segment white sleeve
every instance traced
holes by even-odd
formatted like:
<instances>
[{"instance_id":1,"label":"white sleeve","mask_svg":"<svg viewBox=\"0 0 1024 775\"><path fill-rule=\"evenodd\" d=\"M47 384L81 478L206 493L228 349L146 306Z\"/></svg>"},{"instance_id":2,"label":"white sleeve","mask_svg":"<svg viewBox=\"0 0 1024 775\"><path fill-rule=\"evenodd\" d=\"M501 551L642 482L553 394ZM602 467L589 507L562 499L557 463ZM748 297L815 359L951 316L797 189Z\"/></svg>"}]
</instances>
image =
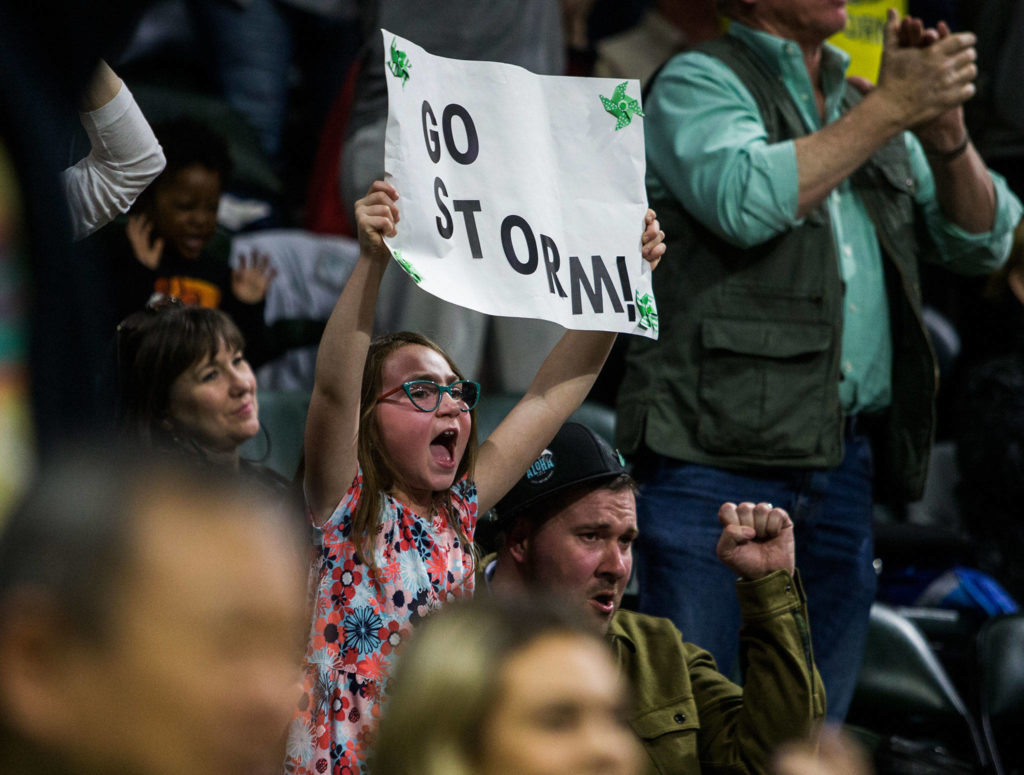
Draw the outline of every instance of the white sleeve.
<instances>
[{"instance_id":1,"label":"white sleeve","mask_svg":"<svg viewBox=\"0 0 1024 775\"><path fill-rule=\"evenodd\" d=\"M126 85L122 85L118 93L110 102L96 110L79 115L90 140L91 148L89 155L63 172L63 184L71 215L74 240L80 240L112 220L115 216L128 210L137 197L165 167L165 158L161 147Z\"/></svg>"}]
</instances>

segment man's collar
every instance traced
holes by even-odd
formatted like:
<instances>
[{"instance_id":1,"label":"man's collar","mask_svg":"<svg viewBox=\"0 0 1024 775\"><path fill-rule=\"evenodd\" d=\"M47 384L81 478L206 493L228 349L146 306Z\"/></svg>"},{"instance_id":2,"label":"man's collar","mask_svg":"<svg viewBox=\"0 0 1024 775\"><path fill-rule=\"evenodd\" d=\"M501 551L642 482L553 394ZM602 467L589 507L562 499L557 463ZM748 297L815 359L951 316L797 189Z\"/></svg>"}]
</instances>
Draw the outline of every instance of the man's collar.
<instances>
[{"instance_id":1,"label":"man's collar","mask_svg":"<svg viewBox=\"0 0 1024 775\"><path fill-rule=\"evenodd\" d=\"M617 622L619 615L621 609L616 609L609 624L605 637L615 646L627 649L632 653L636 653L637 649L635 642L623 629L617 626Z\"/></svg>"},{"instance_id":2,"label":"man's collar","mask_svg":"<svg viewBox=\"0 0 1024 775\"><path fill-rule=\"evenodd\" d=\"M733 20L729 25L728 34L732 35L753 49L767 64L775 75L780 75L784 71L782 63L795 58L803 61L803 55L799 45L795 42L772 34L749 27ZM825 41L822 53L822 71L838 72L844 75L849 65L851 57L848 53Z\"/></svg>"}]
</instances>

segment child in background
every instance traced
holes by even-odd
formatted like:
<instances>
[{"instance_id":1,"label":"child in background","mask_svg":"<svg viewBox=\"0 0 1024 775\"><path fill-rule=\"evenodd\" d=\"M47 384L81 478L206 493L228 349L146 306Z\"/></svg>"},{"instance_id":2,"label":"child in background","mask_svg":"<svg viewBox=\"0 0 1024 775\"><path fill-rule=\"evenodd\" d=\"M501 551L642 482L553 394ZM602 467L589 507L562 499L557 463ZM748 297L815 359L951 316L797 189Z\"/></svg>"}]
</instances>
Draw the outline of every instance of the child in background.
<instances>
[{"instance_id":1,"label":"child in background","mask_svg":"<svg viewBox=\"0 0 1024 775\"><path fill-rule=\"evenodd\" d=\"M391 256L382 238L396 234L398 194L392 186L377 180L354 208L361 256L329 320L318 355L315 383L306 424L305 495L321 544L317 553L315 610L306 657L305 691L289 733L285 771L299 775L362 771L379 712L393 653L419 618L453 598L473 594L471 543L478 513L488 511L524 473L567 418L583 402L614 341L614 333L568 330L541 366L526 395L478 449L474 409L480 386L467 379L439 347L420 335L401 332L370 342L379 283ZM642 252L655 265L665 250L653 211L647 212Z\"/></svg>"},{"instance_id":2,"label":"child in background","mask_svg":"<svg viewBox=\"0 0 1024 775\"><path fill-rule=\"evenodd\" d=\"M126 226L118 222L98 233L99 251L112 262L114 277L114 320L121 320L131 313L143 309L154 293L177 298L186 304L221 309L230 315L245 336L254 366L268 359L267 331L264 321L264 299L274 273L268 257L254 254L233 270L230 265L231 236L217 225L217 213L222 189L233 168L225 139L202 123L185 116L158 124L153 128L166 155L166 168L134 204Z\"/></svg>"}]
</instances>

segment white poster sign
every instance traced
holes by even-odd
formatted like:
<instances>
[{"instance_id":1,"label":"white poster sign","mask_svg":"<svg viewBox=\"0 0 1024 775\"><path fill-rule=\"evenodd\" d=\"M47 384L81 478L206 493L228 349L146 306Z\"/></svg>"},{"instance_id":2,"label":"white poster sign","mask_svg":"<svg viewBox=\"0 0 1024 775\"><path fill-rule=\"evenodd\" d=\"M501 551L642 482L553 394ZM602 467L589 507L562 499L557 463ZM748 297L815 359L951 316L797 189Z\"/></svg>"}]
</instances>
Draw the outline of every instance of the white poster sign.
<instances>
[{"instance_id":1,"label":"white poster sign","mask_svg":"<svg viewBox=\"0 0 1024 775\"><path fill-rule=\"evenodd\" d=\"M536 75L514 65L448 59L432 55L410 41L383 30L389 104L385 156L387 177L400 193L398 235L387 242L395 258L422 288L441 299L489 314L550 320L569 328L626 332L657 338L658 324L649 266L640 255L646 208L643 118L637 81Z\"/></svg>"}]
</instances>

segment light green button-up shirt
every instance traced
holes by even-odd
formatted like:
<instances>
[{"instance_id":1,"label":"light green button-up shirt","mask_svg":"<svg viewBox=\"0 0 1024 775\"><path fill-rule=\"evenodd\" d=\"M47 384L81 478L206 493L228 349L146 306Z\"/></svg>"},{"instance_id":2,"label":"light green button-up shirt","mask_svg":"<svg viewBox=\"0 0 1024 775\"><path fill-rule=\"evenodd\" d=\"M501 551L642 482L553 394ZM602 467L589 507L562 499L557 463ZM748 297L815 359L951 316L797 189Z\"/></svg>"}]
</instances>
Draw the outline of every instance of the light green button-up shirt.
<instances>
[{"instance_id":1,"label":"light green button-up shirt","mask_svg":"<svg viewBox=\"0 0 1024 775\"><path fill-rule=\"evenodd\" d=\"M802 222L796 216L798 204L798 172L793 140L769 144L757 103L730 68L714 58L696 51L675 57L664 69L671 78L659 79L644 107L649 198L670 194L707 227L726 240L741 247L757 245ZM858 195L846 180L826 198L845 291L840 397L846 413L879 410L891 402L892 343L880 248L870 220ZM1013 229L1022 214L1021 204L996 174L997 215L991 232L972 235L944 218L936 201L934 179L920 143L911 133L904 133L916 184L915 197L939 251L937 260L962 273L987 273L999 267L1009 253ZM771 73L776 74L792 97L810 134L822 128L810 79L798 44L733 22L729 31L757 52ZM825 101L825 124L840 118L848 54L826 43L820 72Z\"/></svg>"}]
</instances>

